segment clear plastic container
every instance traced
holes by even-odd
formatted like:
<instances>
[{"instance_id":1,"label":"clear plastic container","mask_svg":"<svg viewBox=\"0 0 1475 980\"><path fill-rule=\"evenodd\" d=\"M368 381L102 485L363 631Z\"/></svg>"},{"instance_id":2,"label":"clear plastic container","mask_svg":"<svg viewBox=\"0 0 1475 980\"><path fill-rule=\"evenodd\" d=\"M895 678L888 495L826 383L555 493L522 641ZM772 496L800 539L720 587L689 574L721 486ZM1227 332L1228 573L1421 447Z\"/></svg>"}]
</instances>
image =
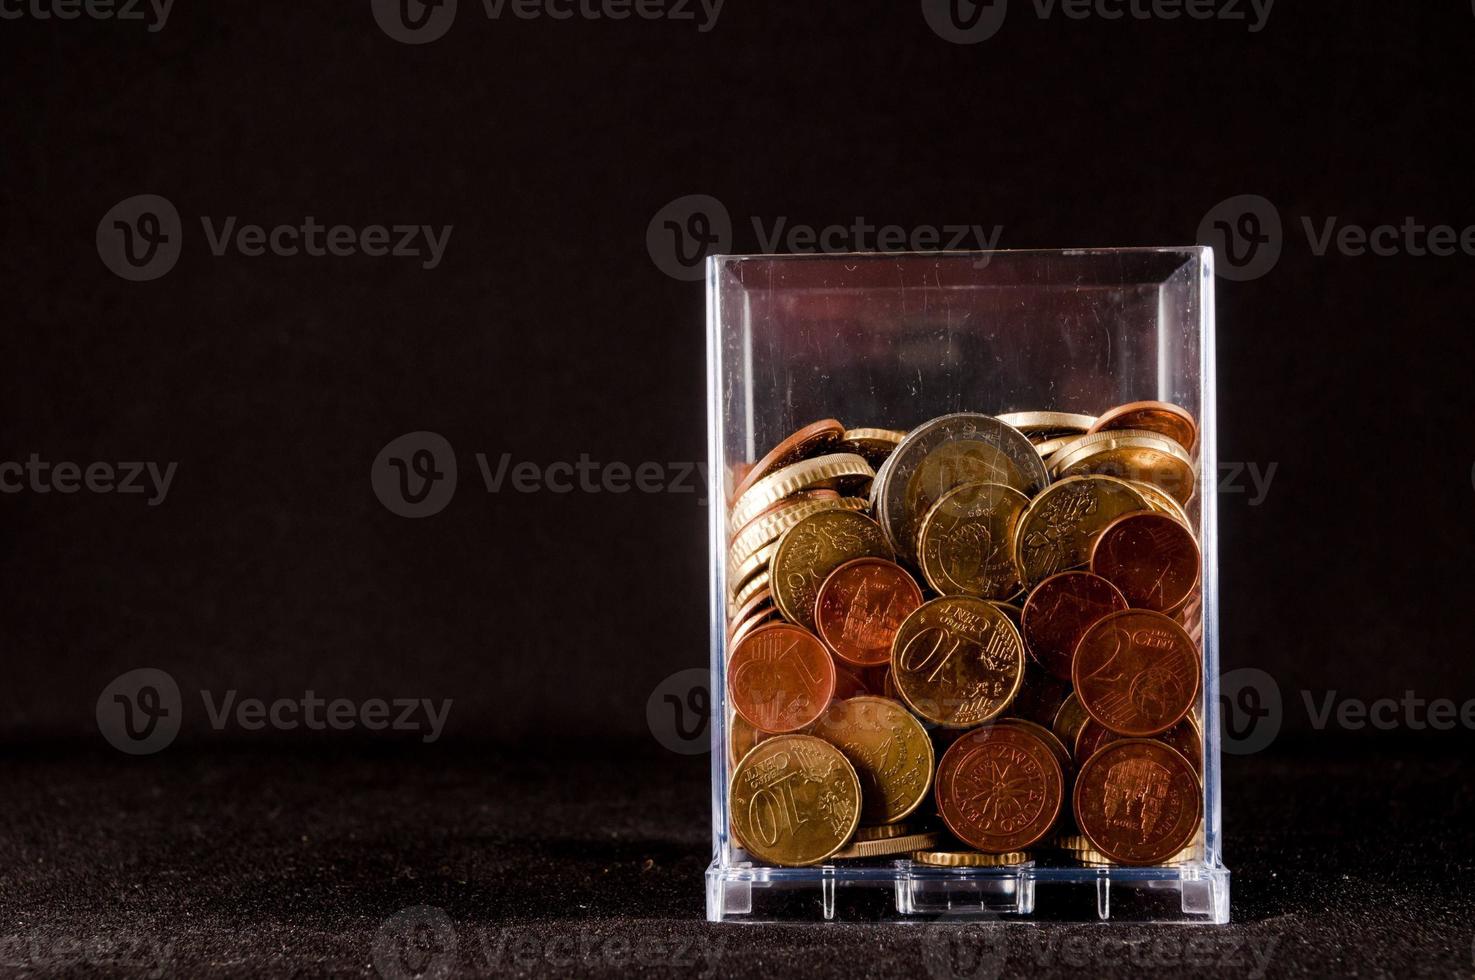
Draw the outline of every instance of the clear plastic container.
<instances>
[{"instance_id":1,"label":"clear plastic container","mask_svg":"<svg viewBox=\"0 0 1475 980\"><path fill-rule=\"evenodd\" d=\"M713 714L712 799L714 859L706 875L709 920L904 920L940 916L1224 923L1229 917L1229 873L1222 864L1218 696L1213 254L1207 247L944 253L714 256L708 264L710 499ZM729 831L728 796L732 767L726 665L728 516L725 506L743 468L794 431L816 419L837 418L847 426L905 430L946 413L1051 410L1095 415L1112 406L1148 399L1180 404L1197 418L1200 433L1194 454L1200 489L1186 508L1201 548L1202 676L1196 713L1202 729L1203 838L1190 860L1155 867L1093 866L1036 849L1030 863L1004 868L943 868L892 856L791 868L768 865L744 851Z\"/></svg>"}]
</instances>

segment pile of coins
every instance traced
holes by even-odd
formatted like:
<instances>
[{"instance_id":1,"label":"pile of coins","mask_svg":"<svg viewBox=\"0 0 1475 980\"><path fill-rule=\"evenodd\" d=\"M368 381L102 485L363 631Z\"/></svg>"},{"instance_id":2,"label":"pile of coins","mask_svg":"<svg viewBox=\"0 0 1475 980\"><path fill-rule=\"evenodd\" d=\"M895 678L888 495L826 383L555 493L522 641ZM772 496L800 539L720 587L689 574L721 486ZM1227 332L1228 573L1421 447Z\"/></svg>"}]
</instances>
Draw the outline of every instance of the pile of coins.
<instances>
[{"instance_id":1,"label":"pile of coins","mask_svg":"<svg viewBox=\"0 0 1475 980\"><path fill-rule=\"evenodd\" d=\"M1083 865L1157 865L1190 860L1202 853L1203 747L1197 708L1202 670L1200 551L1188 510L1195 493L1197 425L1187 410L1164 402L1134 402L1095 416L1050 411L943 415L911 430L847 429L835 419L808 424L736 474L728 515L725 730L729 769L729 825L733 839L757 861L792 866L884 856L944 867L1001 867L1037 860L1037 850Z\"/></svg>"}]
</instances>

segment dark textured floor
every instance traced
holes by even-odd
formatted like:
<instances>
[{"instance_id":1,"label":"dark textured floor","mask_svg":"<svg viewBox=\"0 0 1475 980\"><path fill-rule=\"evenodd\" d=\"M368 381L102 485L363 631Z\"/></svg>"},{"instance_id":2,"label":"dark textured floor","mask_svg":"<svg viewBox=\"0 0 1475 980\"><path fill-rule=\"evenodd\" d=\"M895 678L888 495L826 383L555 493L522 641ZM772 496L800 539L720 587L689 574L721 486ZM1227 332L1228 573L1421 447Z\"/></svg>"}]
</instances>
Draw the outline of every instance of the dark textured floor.
<instances>
[{"instance_id":1,"label":"dark textured floor","mask_svg":"<svg viewBox=\"0 0 1475 980\"><path fill-rule=\"evenodd\" d=\"M1082 925L1013 925L981 933L939 954L936 930L880 925L713 926L703 922L703 875L710 852L706 761L641 746L599 746L596 754L538 758L528 749L295 752L283 749L193 751L178 745L153 758L128 759L94 750L12 750L0 757L4 813L0 855L0 975L337 977L422 975L821 977L1182 974L1271 977L1472 975L1475 900L1467 883L1475 835L1475 789L1467 745L1432 741L1391 752L1383 745L1229 760L1225 779L1227 860L1233 871L1233 925L1219 929Z\"/></svg>"}]
</instances>

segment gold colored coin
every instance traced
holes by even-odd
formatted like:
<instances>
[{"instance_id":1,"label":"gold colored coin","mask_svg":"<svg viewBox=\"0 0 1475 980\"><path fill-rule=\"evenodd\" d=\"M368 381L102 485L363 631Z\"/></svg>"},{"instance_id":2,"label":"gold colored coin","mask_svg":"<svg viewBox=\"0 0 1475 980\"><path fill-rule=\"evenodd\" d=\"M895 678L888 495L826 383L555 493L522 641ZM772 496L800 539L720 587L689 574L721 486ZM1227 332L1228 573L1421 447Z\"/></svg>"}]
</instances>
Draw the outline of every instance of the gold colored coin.
<instances>
[{"instance_id":1,"label":"gold colored coin","mask_svg":"<svg viewBox=\"0 0 1475 980\"><path fill-rule=\"evenodd\" d=\"M1036 450L1043 459L1047 459L1056 452L1080 438L1080 433L1072 433L1066 435L1044 439L1034 443Z\"/></svg>"},{"instance_id":2,"label":"gold colored coin","mask_svg":"<svg viewBox=\"0 0 1475 980\"><path fill-rule=\"evenodd\" d=\"M922 724L899 703L882 697L862 696L834 702L807 731L836 746L854 766L862 784L862 819L869 824L885 824L900 820L915 810L929 794L934 764L932 742Z\"/></svg>"},{"instance_id":3,"label":"gold colored coin","mask_svg":"<svg viewBox=\"0 0 1475 980\"><path fill-rule=\"evenodd\" d=\"M744 719L735 710L729 710L727 714L728 720L729 767L735 767L740 760L760 742L772 736L757 729Z\"/></svg>"},{"instance_id":4,"label":"gold colored coin","mask_svg":"<svg viewBox=\"0 0 1475 980\"><path fill-rule=\"evenodd\" d=\"M875 512L894 547L908 559L913 559L917 528L926 512L939 497L960 484L981 482L1005 484L1029 496L1048 484L1050 478L1039 455L1024 434L990 416L974 413L956 413L931 420L911 431L888 460L883 479L875 490Z\"/></svg>"},{"instance_id":5,"label":"gold colored coin","mask_svg":"<svg viewBox=\"0 0 1475 980\"><path fill-rule=\"evenodd\" d=\"M1029 589L1055 573L1087 565L1095 536L1115 518L1132 511L1149 509L1140 492L1124 481L1108 476L1071 476L1051 485L1033 499L1018 520L1016 534L1016 560L1021 580Z\"/></svg>"},{"instance_id":6,"label":"gold colored coin","mask_svg":"<svg viewBox=\"0 0 1475 980\"><path fill-rule=\"evenodd\" d=\"M735 602L738 596L742 594L743 588L750 583L757 574L768 570L773 556L778 548L776 542L763 547L729 573L729 590L732 594Z\"/></svg>"},{"instance_id":7,"label":"gold colored coin","mask_svg":"<svg viewBox=\"0 0 1475 980\"><path fill-rule=\"evenodd\" d=\"M1077 695L1072 691L1067 697L1057 712L1051 727L1058 739L1066 746L1074 746L1081 729L1089 718L1089 716Z\"/></svg>"},{"instance_id":8,"label":"gold colored coin","mask_svg":"<svg viewBox=\"0 0 1475 980\"><path fill-rule=\"evenodd\" d=\"M1095 474L1151 483L1166 492L1181 504L1187 505L1194 493L1195 477L1192 459L1184 449L1171 439L1156 433L1122 430L1091 434L1054 454L1047 462L1055 478Z\"/></svg>"},{"instance_id":9,"label":"gold colored coin","mask_svg":"<svg viewBox=\"0 0 1475 980\"><path fill-rule=\"evenodd\" d=\"M1053 846L1059 849L1075 851L1090 850L1093 846L1084 835L1078 834L1066 834L1058 835L1053 842Z\"/></svg>"},{"instance_id":10,"label":"gold colored coin","mask_svg":"<svg viewBox=\"0 0 1475 980\"><path fill-rule=\"evenodd\" d=\"M815 605L819 589L831 572L849 561L862 557L893 558L894 554L880 526L869 518L849 511L826 511L807 516L785 532L776 545L771 561L770 574L776 604L786 619L811 631L815 631Z\"/></svg>"},{"instance_id":11,"label":"gold colored coin","mask_svg":"<svg viewBox=\"0 0 1475 980\"><path fill-rule=\"evenodd\" d=\"M862 826L858 828L853 838L853 842L862 842L892 839L924 832L919 826L909 822L894 823L869 826Z\"/></svg>"},{"instance_id":12,"label":"gold colored coin","mask_svg":"<svg viewBox=\"0 0 1475 980\"><path fill-rule=\"evenodd\" d=\"M893 644L891 677L904 701L919 716L950 729L976 726L1001 714L1018 692L1024 671L1024 647L1019 633L1006 614L985 600L967 596L947 596L923 604L901 624Z\"/></svg>"},{"instance_id":13,"label":"gold colored coin","mask_svg":"<svg viewBox=\"0 0 1475 980\"><path fill-rule=\"evenodd\" d=\"M890 455L905 437L906 433L902 431L877 428L858 428L845 431L841 443L841 448L864 457L874 465L880 463Z\"/></svg>"},{"instance_id":14,"label":"gold colored coin","mask_svg":"<svg viewBox=\"0 0 1475 980\"><path fill-rule=\"evenodd\" d=\"M732 832L745 848L761 860L785 866L803 866L821 863L845 846L857 829L861 804L861 784L853 766L840 751L820 738L803 735L780 735L761 741L738 762L732 777L729 797Z\"/></svg>"},{"instance_id":15,"label":"gold colored coin","mask_svg":"<svg viewBox=\"0 0 1475 980\"><path fill-rule=\"evenodd\" d=\"M765 567L739 589L730 602L728 612L730 616L737 612L743 605L764 589L770 588L770 576L768 571Z\"/></svg>"},{"instance_id":16,"label":"gold colored coin","mask_svg":"<svg viewBox=\"0 0 1475 980\"><path fill-rule=\"evenodd\" d=\"M1171 438L1190 452L1197 441L1197 425L1192 415L1184 408L1174 404L1156 401L1142 401L1116 407L1102 414L1090 427L1091 431L1101 431L1131 429L1151 431L1163 434Z\"/></svg>"},{"instance_id":17,"label":"gold colored coin","mask_svg":"<svg viewBox=\"0 0 1475 980\"><path fill-rule=\"evenodd\" d=\"M1168 493L1152 483L1136 480L1127 480L1131 485L1141 493L1151 509L1172 517L1193 531L1193 525L1184 507Z\"/></svg>"},{"instance_id":18,"label":"gold colored coin","mask_svg":"<svg viewBox=\"0 0 1475 980\"><path fill-rule=\"evenodd\" d=\"M1001 484L977 483L965 484L945 493L927 512L920 525L918 545L919 564L929 585L941 595L971 595L989 599L1008 599L1021 589L1014 554L1014 528L1030 500L1017 490Z\"/></svg>"},{"instance_id":19,"label":"gold colored coin","mask_svg":"<svg viewBox=\"0 0 1475 980\"><path fill-rule=\"evenodd\" d=\"M806 517L828 510L840 510L861 511L866 508L866 502L858 498L838 497L833 499L796 501L791 504L782 504L769 513L751 522L741 530L729 549L729 577L733 576L741 565L764 546L776 542L782 533Z\"/></svg>"},{"instance_id":20,"label":"gold colored coin","mask_svg":"<svg viewBox=\"0 0 1475 980\"><path fill-rule=\"evenodd\" d=\"M759 480L734 503L729 521L729 531L736 531L774 504L793 493L817 487L861 487L875 475L873 469L863 457L850 453L835 453L800 461L786 466Z\"/></svg>"},{"instance_id":21,"label":"gold colored coin","mask_svg":"<svg viewBox=\"0 0 1475 980\"><path fill-rule=\"evenodd\" d=\"M1075 432L1084 433L1097 421L1096 417L1082 414L1051 411L1028 411L1022 412L1008 413L996 416L998 420L1019 430L1029 436L1043 433L1050 434Z\"/></svg>"},{"instance_id":22,"label":"gold colored coin","mask_svg":"<svg viewBox=\"0 0 1475 980\"><path fill-rule=\"evenodd\" d=\"M942 867L1011 867L1030 863L1034 858L1027 852L1012 852L1001 854L992 854L975 851L915 851L909 857L916 863Z\"/></svg>"},{"instance_id":23,"label":"gold colored coin","mask_svg":"<svg viewBox=\"0 0 1475 980\"><path fill-rule=\"evenodd\" d=\"M834 854L833 859L847 859L868 858L907 853L922 849L936 848L941 842L942 834L934 832L928 832L889 839L858 842L853 843Z\"/></svg>"}]
</instances>

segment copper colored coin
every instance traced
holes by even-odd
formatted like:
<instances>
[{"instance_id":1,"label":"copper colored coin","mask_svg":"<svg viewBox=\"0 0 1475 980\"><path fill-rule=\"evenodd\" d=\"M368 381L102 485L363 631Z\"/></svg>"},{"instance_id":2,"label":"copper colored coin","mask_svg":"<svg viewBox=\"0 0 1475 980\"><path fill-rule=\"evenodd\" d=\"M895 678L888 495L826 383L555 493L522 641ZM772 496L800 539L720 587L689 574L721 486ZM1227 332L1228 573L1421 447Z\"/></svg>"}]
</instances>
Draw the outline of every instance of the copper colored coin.
<instances>
[{"instance_id":1,"label":"copper colored coin","mask_svg":"<svg viewBox=\"0 0 1475 980\"><path fill-rule=\"evenodd\" d=\"M1081 704L1092 718L1116 734L1137 738L1155 735L1172 727L1188 713L1196 698L1201 665L1195 644L1179 624L1161 613L1135 609L1111 614L1095 623L1080 640L1073 662L1073 682Z\"/></svg>"},{"instance_id":2,"label":"copper colored coin","mask_svg":"<svg viewBox=\"0 0 1475 980\"><path fill-rule=\"evenodd\" d=\"M1095 849L1115 863L1140 866L1163 863L1184 849L1192 840L1202 817L1202 790L1194 770L1184 757L1161 741L1150 739L1125 739L1107 744L1082 766L1073 793L1073 808L1078 827Z\"/></svg>"},{"instance_id":3,"label":"copper colored coin","mask_svg":"<svg viewBox=\"0 0 1475 980\"><path fill-rule=\"evenodd\" d=\"M1200 552L1191 532L1173 517L1158 512L1140 512L1119 517L1105 528L1094 543L1091 555L1091 571L1112 583L1133 607L1165 612L1180 608L1192 595L1199 580Z\"/></svg>"},{"instance_id":4,"label":"copper colored coin","mask_svg":"<svg viewBox=\"0 0 1475 980\"><path fill-rule=\"evenodd\" d=\"M737 628L753 616L772 606L772 593L770 589L763 588L750 598L729 617L729 638L736 633Z\"/></svg>"},{"instance_id":5,"label":"copper colored coin","mask_svg":"<svg viewBox=\"0 0 1475 980\"><path fill-rule=\"evenodd\" d=\"M1168 730L1153 738L1167 744L1186 758L1197 774L1201 772L1202 758L1201 738L1197 727L1190 715ZM1078 734L1075 745L1074 755L1077 765L1082 764L1107 744L1122 739L1092 719L1088 719Z\"/></svg>"},{"instance_id":6,"label":"copper colored coin","mask_svg":"<svg viewBox=\"0 0 1475 980\"><path fill-rule=\"evenodd\" d=\"M732 706L751 724L762 732L783 733L796 731L817 720L832 698L836 682L835 669L829 654L817 637L803 629L786 624L763 626L745 636L733 651L727 666L727 690Z\"/></svg>"},{"instance_id":7,"label":"copper colored coin","mask_svg":"<svg viewBox=\"0 0 1475 980\"><path fill-rule=\"evenodd\" d=\"M871 667L889 664L893 640L900 625L923 601L921 590L908 572L896 563L878 558L858 558L839 566L825 579L817 594L815 616L819 634L836 656L856 666Z\"/></svg>"},{"instance_id":8,"label":"copper colored coin","mask_svg":"<svg viewBox=\"0 0 1475 980\"><path fill-rule=\"evenodd\" d=\"M728 741L730 766L735 767L738 761L760 742L771 736L755 728L734 711L729 714Z\"/></svg>"},{"instance_id":9,"label":"copper colored coin","mask_svg":"<svg viewBox=\"0 0 1475 980\"><path fill-rule=\"evenodd\" d=\"M1111 430L1131 429L1155 432L1165 435L1179 443L1186 450L1193 450L1197 437L1197 428L1193 416L1181 407L1170 403L1155 401L1139 401L1116 407L1101 415L1089 429L1089 433Z\"/></svg>"},{"instance_id":10,"label":"copper colored coin","mask_svg":"<svg viewBox=\"0 0 1475 980\"><path fill-rule=\"evenodd\" d=\"M743 474L728 499L734 501L739 498L759 480L784 466L823 452L839 442L845 431L844 427L838 420L826 419L807 425L783 440Z\"/></svg>"},{"instance_id":11,"label":"copper colored coin","mask_svg":"<svg viewBox=\"0 0 1475 980\"><path fill-rule=\"evenodd\" d=\"M777 609L771 605L736 625L728 641L728 650L733 650L751 633L764 626L782 623L782 618Z\"/></svg>"},{"instance_id":12,"label":"copper colored coin","mask_svg":"<svg viewBox=\"0 0 1475 980\"><path fill-rule=\"evenodd\" d=\"M1028 650L1035 662L1056 678L1069 681L1074 651L1081 638L1094 623L1108 614L1129 608L1129 603L1120 591L1108 580L1090 572L1068 571L1048 577L1032 591L1025 603L1022 619L1022 633Z\"/></svg>"},{"instance_id":13,"label":"copper colored coin","mask_svg":"<svg viewBox=\"0 0 1475 980\"><path fill-rule=\"evenodd\" d=\"M938 766L935 793L939 812L949 829L959 838L983 853L1000 853L1023 850L1049 834L1060 813L1064 797L1064 773L1052 748L1026 726L1002 724L969 730L949 747Z\"/></svg>"}]
</instances>

